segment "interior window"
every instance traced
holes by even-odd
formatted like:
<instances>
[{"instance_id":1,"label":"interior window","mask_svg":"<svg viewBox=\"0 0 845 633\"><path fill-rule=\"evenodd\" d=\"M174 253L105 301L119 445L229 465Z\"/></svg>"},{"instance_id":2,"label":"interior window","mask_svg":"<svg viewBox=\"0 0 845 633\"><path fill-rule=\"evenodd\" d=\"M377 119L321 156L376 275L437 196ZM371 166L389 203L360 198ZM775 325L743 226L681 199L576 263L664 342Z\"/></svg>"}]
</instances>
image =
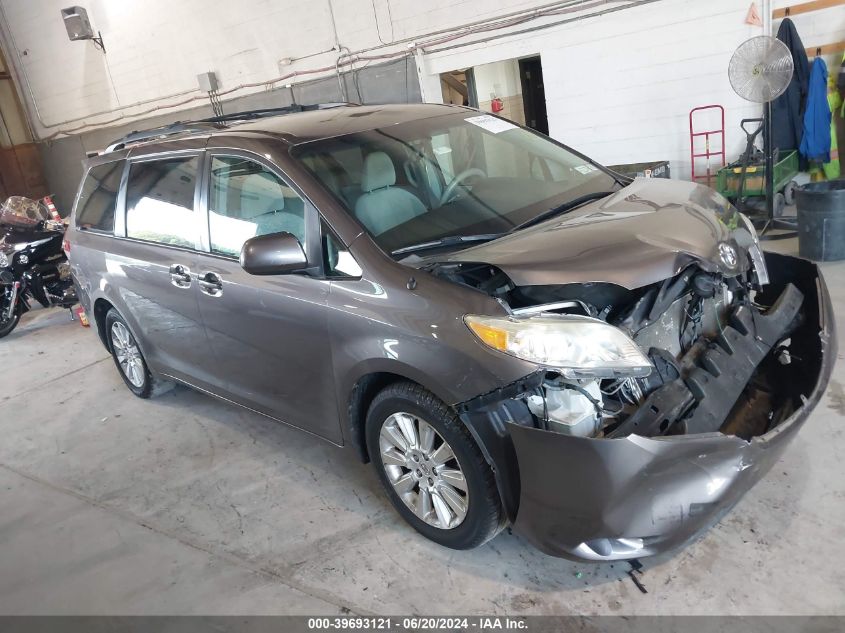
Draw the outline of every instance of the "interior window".
<instances>
[{"instance_id":1,"label":"interior window","mask_svg":"<svg viewBox=\"0 0 845 633\"><path fill-rule=\"evenodd\" d=\"M116 202L125 161L121 160L92 167L85 178L77 205L76 222L77 227L111 233L114 229L114 219Z\"/></svg>"},{"instance_id":2,"label":"interior window","mask_svg":"<svg viewBox=\"0 0 845 633\"><path fill-rule=\"evenodd\" d=\"M304 201L276 175L257 162L240 157L214 156L211 162L211 175L209 199L209 218L211 249L215 253L232 256L238 255L244 242L251 237L282 232L293 233L305 250L306 246L305 234Z\"/></svg>"},{"instance_id":3,"label":"interior window","mask_svg":"<svg viewBox=\"0 0 845 633\"><path fill-rule=\"evenodd\" d=\"M130 168L127 190L127 237L184 247L199 248L196 218L194 211L194 198L199 159L195 156L133 163Z\"/></svg>"}]
</instances>

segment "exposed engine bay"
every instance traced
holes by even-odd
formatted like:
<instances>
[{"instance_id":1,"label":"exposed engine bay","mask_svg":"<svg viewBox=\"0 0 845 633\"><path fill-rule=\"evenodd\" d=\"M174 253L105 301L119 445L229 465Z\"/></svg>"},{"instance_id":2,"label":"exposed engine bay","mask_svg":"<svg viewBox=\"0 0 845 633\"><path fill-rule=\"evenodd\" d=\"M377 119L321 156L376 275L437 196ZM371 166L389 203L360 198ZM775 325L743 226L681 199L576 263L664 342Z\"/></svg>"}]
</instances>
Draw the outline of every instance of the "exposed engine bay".
<instances>
[{"instance_id":1,"label":"exposed engine bay","mask_svg":"<svg viewBox=\"0 0 845 633\"><path fill-rule=\"evenodd\" d=\"M679 182L639 179L613 196L551 221L472 247L405 262L438 278L481 292L499 304L462 317L477 341L493 354L507 354L520 364L519 376L453 406L493 468L502 503L515 531L547 554L581 560L620 560L652 555L682 546L711 525L774 465L824 394L836 356L836 335L830 297L817 265L799 258L762 250L753 225L710 188Z\"/></svg>"},{"instance_id":2,"label":"exposed engine bay","mask_svg":"<svg viewBox=\"0 0 845 633\"><path fill-rule=\"evenodd\" d=\"M571 436L597 438L619 438L634 434L647 437L718 432L747 439L767 433L800 404L800 397L781 387L799 367L802 355L790 337L802 321L803 292L788 283L776 297L763 291L768 276L761 258L731 275L719 270L707 270L694 262L669 279L632 290L610 283L581 283L552 286L515 286L503 272L492 266L459 264L433 267L432 272L456 282L476 287L497 298L516 320L558 315L594 319L616 327L629 336L651 363L650 371L644 376L579 377L552 370L546 371L536 386L520 396L535 419L537 428Z\"/></svg>"}]
</instances>

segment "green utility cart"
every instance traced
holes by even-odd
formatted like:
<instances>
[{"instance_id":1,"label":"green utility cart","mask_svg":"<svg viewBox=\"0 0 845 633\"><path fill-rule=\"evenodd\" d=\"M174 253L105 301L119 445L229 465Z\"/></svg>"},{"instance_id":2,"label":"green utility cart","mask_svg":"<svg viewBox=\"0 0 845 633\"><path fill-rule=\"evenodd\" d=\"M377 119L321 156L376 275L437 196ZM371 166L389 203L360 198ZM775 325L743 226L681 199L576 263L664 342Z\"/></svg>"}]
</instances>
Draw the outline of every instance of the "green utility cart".
<instances>
[{"instance_id":1,"label":"green utility cart","mask_svg":"<svg viewBox=\"0 0 845 633\"><path fill-rule=\"evenodd\" d=\"M796 184L793 178L798 174L799 168L798 151L791 150L784 152L774 163L774 189L776 193L773 206L775 218L781 216L785 206L793 204ZM765 198L766 176L765 162L758 159L751 162L746 169L743 195L746 199ZM730 199L736 199L739 193L742 176L742 165L740 160L720 169L717 175L717 189L719 193Z\"/></svg>"}]
</instances>

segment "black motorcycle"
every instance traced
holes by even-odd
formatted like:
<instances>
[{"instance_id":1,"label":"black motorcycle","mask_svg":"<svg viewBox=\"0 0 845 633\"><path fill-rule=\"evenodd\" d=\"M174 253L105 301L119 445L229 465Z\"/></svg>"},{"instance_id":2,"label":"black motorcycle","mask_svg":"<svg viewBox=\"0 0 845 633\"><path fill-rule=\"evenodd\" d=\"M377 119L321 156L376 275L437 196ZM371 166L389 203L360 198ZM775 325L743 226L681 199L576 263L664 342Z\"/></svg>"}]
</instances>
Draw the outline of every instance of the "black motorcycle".
<instances>
[{"instance_id":1,"label":"black motorcycle","mask_svg":"<svg viewBox=\"0 0 845 633\"><path fill-rule=\"evenodd\" d=\"M61 221L54 220L47 206L49 199L35 200L16 196L8 199L0 207L0 339L13 331L23 314L30 309L30 302L33 298L46 307L62 307L70 309L78 300L72 284L69 264L63 250L64 226Z\"/></svg>"}]
</instances>

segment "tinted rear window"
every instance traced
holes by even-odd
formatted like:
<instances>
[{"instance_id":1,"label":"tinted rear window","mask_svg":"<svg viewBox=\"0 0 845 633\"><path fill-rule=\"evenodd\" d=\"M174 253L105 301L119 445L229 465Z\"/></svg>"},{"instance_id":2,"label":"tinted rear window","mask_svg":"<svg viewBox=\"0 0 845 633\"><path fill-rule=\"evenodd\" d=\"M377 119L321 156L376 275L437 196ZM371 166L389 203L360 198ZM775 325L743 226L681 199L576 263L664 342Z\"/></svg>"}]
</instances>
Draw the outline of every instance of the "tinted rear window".
<instances>
[{"instance_id":1,"label":"tinted rear window","mask_svg":"<svg viewBox=\"0 0 845 633\"><path fill-rule=\"evenodd\" d=\"M113 233L116 202L125 161L121 160L116 162L102 164L91 168L88 173L83 184L77 207L76 222L77 227Z\"/></svg>"},{"instance_id":2,"label":"tinted rear window","mask_svg":"<svg viewBox=\"0 0 845 633\"><path fill-rule=\"evenodd\" d=\"M199 159L195 156L135 163L131 165L127 187L126 218L128 237L177 246L199 248L199 233L194 208L194 199Z\"/></svg>"}]
</instances>

